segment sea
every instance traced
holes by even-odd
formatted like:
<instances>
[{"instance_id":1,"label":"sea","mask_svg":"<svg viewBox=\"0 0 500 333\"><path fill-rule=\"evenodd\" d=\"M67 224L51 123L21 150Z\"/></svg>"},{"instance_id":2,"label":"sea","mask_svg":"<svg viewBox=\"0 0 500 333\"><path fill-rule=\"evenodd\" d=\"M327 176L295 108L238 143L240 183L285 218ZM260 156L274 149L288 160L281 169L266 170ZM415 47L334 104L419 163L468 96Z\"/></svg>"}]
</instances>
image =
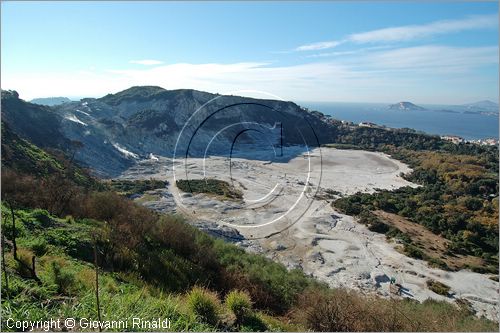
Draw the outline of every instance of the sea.
<instances>
[{"instance_id":1,"label":"sea","mask_svg":"<svg viewBox=\"0 0 500 333\"><path fill-rule=\"evenodd\" d=\"M388 104L364 103L320 102L298 102L298 104L311 110L317 111L336 119L350 121L356 123L365 122L369 122L393 128L410 128L431 134L442 135L456 135L468 140L473 140L499 137L499 119L498 115L471 114L464 113L460 106L444 105L418 105L425 108L425 111L419 110L406 111L389 109Z\"/></svg>"}]
</instances>

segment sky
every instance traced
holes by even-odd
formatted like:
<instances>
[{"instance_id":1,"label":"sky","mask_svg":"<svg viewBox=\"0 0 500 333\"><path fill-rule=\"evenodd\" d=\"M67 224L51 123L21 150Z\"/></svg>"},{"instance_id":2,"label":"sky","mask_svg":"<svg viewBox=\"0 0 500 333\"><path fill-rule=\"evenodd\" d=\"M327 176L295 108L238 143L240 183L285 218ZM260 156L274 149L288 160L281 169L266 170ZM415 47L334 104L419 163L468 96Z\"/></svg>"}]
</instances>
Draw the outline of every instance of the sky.
<instances>
[{"instance_id":1,"label":"sky","mask_svg":"<svg viewBox=\"0 0 500 333\"><path fill-rule=\"evenodd\" d=\"M258 91L295 101L335 101L392 103L404 100L427 104L462 104L486 99L497 101L499 88L498 73L498 2L297 2L58 2L29 2L1 1L1 87L19 92L21 98L28 100L37 97L62 96L73 98L98 97L137 85L157 85L167 89L189 88L224 94L240 91L240 95L252 96Z\"/></svg>"}]
</instances>

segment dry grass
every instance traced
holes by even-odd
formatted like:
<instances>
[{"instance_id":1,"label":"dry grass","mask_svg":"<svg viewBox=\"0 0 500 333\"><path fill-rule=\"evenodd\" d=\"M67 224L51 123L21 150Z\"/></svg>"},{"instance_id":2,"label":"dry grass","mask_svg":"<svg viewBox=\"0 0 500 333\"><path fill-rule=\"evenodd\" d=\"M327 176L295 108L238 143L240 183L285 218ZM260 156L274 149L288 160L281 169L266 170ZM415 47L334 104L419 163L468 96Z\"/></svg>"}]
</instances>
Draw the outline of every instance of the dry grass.
<instances>
[{"instance_id":1,"label":"dry grass","mask_svg":"<svg viewBox=\"0 0 500 333\"><path fill-rule=\"evenodd\" d=\"M338 289L326 291L310 290L303 294L293 312L294 319L309 329L315 331L447 331L497 331L498 324L488 320L475 317L472 313L448 303L428 300L422 303L406 300L385 299L374 297L366 297L356 293Z\"/></svg>"},{"instance_id":2,"label":"dry grass","mask_svg":"<svg viewBox=\"0 0 500 333\"><path fill-rule=\"evenodd\" d=\"M344 290L333 290L328 292L322 291L310 291L301 296L296 312L297 319L310 329L316 331L402 331L415 330L415 328L411 328L411 323L407 322L404 317L398 314L395 307L387 306L379 306L379 300L371 299L364 299L355 293Z\"/></svg>"}]
</instances>

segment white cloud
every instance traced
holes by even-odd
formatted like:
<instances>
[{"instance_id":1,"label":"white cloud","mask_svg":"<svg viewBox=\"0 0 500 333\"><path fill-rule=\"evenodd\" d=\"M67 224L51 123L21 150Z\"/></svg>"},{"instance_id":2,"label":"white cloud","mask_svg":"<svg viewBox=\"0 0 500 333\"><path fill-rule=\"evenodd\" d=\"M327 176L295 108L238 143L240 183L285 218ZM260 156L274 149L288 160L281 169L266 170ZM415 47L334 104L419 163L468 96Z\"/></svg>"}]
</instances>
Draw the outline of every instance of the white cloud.
<instances>
[{"instance_id":1,"label":"white cloud","mask_svg":"<svg viewBox=\"0 0 500 333\"><path fill-rule=\"evenodd\" d=\"M468 30L494 28L498 26L498 16L496 15L490 15L472 16L464 19L452 20L443 20L421 25L412 25L397 27L393 27L353 34L349 35L348 40L358 43L391 42L404 41L432 36L441 34L452 33Z\"/></svg>"},{"instance_id":2,"label":"white cloud","mask_svg":"<svg viewBox=\"0 0 500 333\"><path fill-rule=\"evenodd\" d=\"M171 64L137 69L118 69L101 72L53 73L33 73L26 74L2 72L2 84L4 89L16 89L24 99L46 96L67 96L98 97L125 89L135 85L156 85L169 89L189 88L216 93L225 93L237 90L255 90L268 92L290 100L332 101L336 100L376 102L385 102L399 100L401 96L417 96L419 102L436 103L458 103L476 99L476 95L486 98L496 98L498 89L498 80L494 74L485 76L479 73L481 66L498 65L498 47L452 47L436 45L423 46L385 50L375 50L319 62L313 62L297 65L280 66L275 64L259 62L246 62L225 64L217 63L196 64L184 63Z\"/></svg>"},{"instance_id":3,"label":"white cloud","mask_svg":"<svg viewBox=\"0 0 500 333\"><path fill-rule=\"evenodd\" d=\"M305 51L320 50L333 48L343 43L343 41L327 41L323 42L319 42L300 46L295 49L297 51Z\"/></svg>"},{"instance_id":4,"label":"white cloud","mask_svg":"<svg viewBox=\"0 0 500 333\"><path fill-rule=\"evenodd\" d=\"M158 60L146 59L142 60L134 60L128 61L133 64L137 64L149 66L154 65L159 65L163 64L163 62Z\"/></svg>"},{"instance_id":5,"label":"white cloud","mask_svg":"<svg viewBox=\"0 0 500 333\"><path fill-rule=\"evenodd\" d=\"M309 51L329 49L333 48L345 42L362 43L377 43L398 42L412 40L442 34L459 32L469 30L485 29L498 27L498 14L492 15L481 15L471 16L463 19L451 20L442 20L420 25L411 25L396 27L392 27L352 34L340 41L329 41L313 43L300 46L295 49L297 51Z\"/></svg>"},{"instance_id":6,"label":"white cloud","mask_svg":"<svg viewBox=\"0 0 500 333\"><path fill-rule=\"evenodd\" d=\"M402 48L380 52L375 52L366 56L361 62L367 64L371 67L375 67L379 69L387 69L411 71L426 70L436 73L436 71L447 71L451 73L463 73L482 66L492 64L498 64L499 50L497 46L479 47L454 47L438 45L425 45L421 46Z\"/></svg>"},{"instance_id":7,"label":"white cloud","mask_svg":"<svg viewBox=\"0 0 500 333\"><path fill-rule=\"evenodd\" d=\"M394 48L394 46L388 45L381 45L379 46L375 46L371 47L361 48L345 51L325 52L307 55L306 57L309 58L315 58L332 57L350 55L365 53L369 51L381 50L383 49Z\"/></svg>"}]
</instances>

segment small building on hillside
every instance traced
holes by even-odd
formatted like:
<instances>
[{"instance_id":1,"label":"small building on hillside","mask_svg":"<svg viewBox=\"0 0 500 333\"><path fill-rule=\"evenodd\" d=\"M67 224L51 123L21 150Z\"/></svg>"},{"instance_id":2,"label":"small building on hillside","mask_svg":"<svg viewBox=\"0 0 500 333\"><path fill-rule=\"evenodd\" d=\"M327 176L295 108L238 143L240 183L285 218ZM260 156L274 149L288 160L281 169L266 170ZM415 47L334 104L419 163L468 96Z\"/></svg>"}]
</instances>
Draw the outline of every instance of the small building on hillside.
<instances>
[{"instance_id":1,"label":"small building on hillside","mask_svg":"<svg viewBox=\"0 0 500 333\"><path fill-rule=\"evenodd\" d=\"M462 137L456 136L446 135L448 136L441 136L441 139L452 142L452 143L456 144L463 143L465 142L463 138Z\"/></svg>"},{"instance_id":2,"label":"small building on hillside","mask_svg":"<svg viewBox=\"0 0 500 333\"><path fill-rule=\"evenodd\" d=\"M381 128L382 127L374 123L370 122L360 122L359 125L359 127L377 128Z\"/></svg>"}]
</instances>

